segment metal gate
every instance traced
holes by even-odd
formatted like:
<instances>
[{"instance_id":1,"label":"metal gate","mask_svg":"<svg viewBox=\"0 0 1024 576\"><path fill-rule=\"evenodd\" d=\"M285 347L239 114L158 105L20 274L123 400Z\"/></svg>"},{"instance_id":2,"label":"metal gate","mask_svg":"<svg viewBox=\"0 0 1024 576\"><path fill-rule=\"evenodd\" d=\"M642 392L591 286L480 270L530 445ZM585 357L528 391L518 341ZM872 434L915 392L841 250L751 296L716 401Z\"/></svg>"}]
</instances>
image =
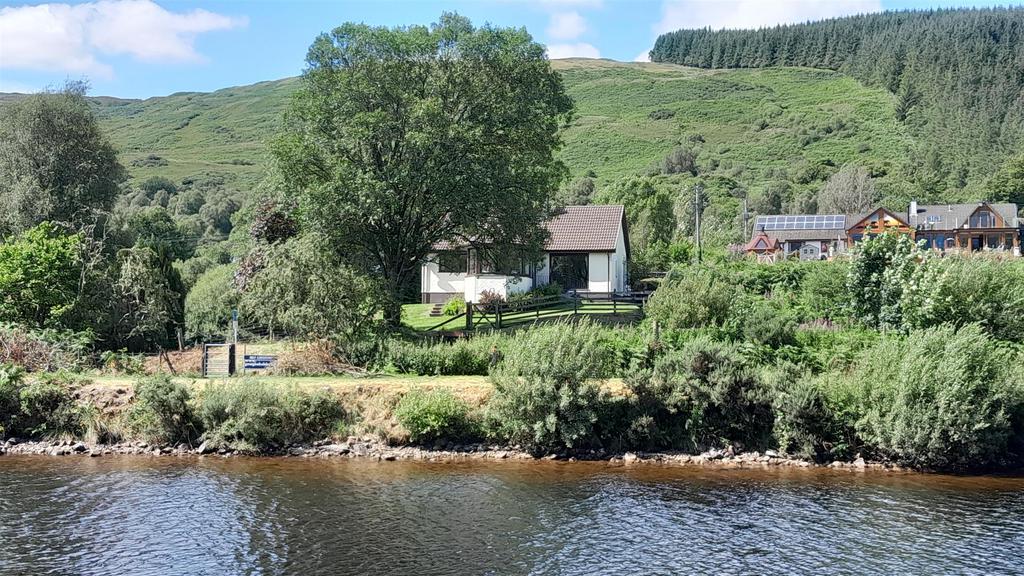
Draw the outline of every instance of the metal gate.
<instances>
[{"instance_id":1,"label":"metal gate","mask_svg":"<svg viewBox=\"0 0 1024 576\"><path fill-rule=\"evenodd\" d=\"M227 377L233 374L235 370L234 351L234 344L204 344L202 361L203 377Z\"/></svg>"}]
</instances>

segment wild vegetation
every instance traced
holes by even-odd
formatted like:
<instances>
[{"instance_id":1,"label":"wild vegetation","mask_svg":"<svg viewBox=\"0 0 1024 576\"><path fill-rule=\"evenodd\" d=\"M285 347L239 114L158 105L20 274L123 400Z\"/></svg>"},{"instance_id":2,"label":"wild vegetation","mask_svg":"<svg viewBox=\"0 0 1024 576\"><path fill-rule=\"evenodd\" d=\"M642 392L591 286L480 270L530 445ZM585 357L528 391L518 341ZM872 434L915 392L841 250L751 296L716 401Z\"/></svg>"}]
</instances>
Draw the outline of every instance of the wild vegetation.
<instances>
[{"instance_id":1,"label":"wild vegetation","mask_svg":"<svg viewBox=\"0 0 1024 576\"><path fill-rule=\"evenodd\" d=\"M974 155L952 165L914 115L927 108L854 81L842 60L837 71L802 68L708 71L670 65L567 61L551 65L524 31L474 26L448 14L433 28L386 29L346 24L314 42L303 80L238 89L243 107L224 111L234 93L172 96L165 101L89 104L80 85L3 104L0 198L13 208L0 219L0 425L5 436L124 438L246 452L273 452L371 427L360 420L381 412L412 442L488 441L542 453L642 450L772 450L822 461L860 456L927 468L962 469L1022 463L1024 395L1020 378L1024 332L1024 262L1007 257L935 257L900 235L869 238L847 260L757 265L725 250L747 233L746 213L850 211L867 205L973 194L1012 200L1024 184L1019 156L979 183ZM416 269L434 242L459 239L524 242L488 255L496 266L537 252L542 220L565 201L623 203L629 220L635 280L658 286L639 325L560 321L454 339L410 333L396 322ZM453 392L421 391L353 407L332 391L238 378L192 386L175 379L139 377L132 405L116 416L94 412L75 373L95 369L135 377L146 365L133 355L224 336L233 309L241 312L243 335L287 336L308 343L305 354L281 354L280 374L319 375L345 371L488 378L494 392L473 404ZM228 121L261 100L287 96L292 99L265 166L228 150L249 148L259 130ZM135 132L136 145L119 162L97 116L110 122L112 106L122 106L118 138L136 130L146 108L158 107L163 123L187 103L170 139ZM165 152L207 141L214 159L232 156L222 172L196 176L197 157ZM704 213L703 259L695 258L694 211ZM362 104L393 95L404 104L386 114ZM253 178L223 197L224 172ZM980 20L1017 17L1018 11L992 11ZM466 305L456 301L443 311L454 316ZM381 157L382 143L401 148Z\"/></svg>"}]
</instances>

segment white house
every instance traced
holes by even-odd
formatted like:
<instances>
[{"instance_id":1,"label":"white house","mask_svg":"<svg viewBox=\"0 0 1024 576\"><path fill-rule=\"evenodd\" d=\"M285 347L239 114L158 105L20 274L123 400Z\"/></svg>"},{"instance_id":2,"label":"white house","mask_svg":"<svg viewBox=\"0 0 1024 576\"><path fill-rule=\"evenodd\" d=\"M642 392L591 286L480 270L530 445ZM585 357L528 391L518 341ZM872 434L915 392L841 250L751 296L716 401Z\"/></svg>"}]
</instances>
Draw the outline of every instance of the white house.
<instances>
[{"instance_id":1,"label":"white house","mask_svg":"<svg viewBox=\"0 0 1024 576\"><path fill-rule=\"evenodd\" d=\"M472 248L460 248L444 245L444 249L430 255L422 267L421 282L421 296L424 303L444 302L456 295L462 295L467 302L478 302L482 293L488 289L505 297L556 281L564 290L594 295L604 295L625 291L628 285L627 266L629 256L628 233L623 205L586 205L568 207L546 224L549 235L540 261L534 264L525 263L515 265L513 270L496 270Z\"/></svg>"}]
</instances>

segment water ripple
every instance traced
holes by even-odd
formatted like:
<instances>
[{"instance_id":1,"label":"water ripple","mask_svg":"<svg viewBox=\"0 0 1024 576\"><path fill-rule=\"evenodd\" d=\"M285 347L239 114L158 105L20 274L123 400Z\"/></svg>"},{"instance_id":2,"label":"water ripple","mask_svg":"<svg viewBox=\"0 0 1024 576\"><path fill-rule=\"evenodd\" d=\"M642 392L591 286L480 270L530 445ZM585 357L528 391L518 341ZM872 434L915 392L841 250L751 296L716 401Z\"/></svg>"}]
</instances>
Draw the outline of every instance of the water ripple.
<instances>
[{"instance_id":1,"label":"water ripple","mask_svg":"<svg viewBox=\"0 0 1024 576\"><path fill-rule=\"evenodd\" d=\"M336 462L278 459L31 458L6 456L0 460L0 574L156 575L257 574L882 574L1024 574L1024 479L839 473L828 471L738 471L548 463L457 464Z\"/></svg>"}]
</instances>

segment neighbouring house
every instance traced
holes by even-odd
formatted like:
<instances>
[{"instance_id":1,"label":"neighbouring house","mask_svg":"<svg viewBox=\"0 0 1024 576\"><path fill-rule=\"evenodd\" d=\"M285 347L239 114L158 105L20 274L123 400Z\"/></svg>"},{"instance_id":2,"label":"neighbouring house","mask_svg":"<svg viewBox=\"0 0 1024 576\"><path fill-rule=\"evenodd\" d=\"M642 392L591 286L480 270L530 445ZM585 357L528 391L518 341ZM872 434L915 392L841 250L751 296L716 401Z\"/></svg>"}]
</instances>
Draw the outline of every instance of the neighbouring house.
<instances>
[{"instance_id":1,"label":"neighbouring house","mask_svg":"<svg viewBox=\"0 0 1024 576\"><path fill-rule=\"evenodd\" d=\"M781 247L778 240L768 236L763 230L755 234L752 238L743 248L746 253L755 255L758 262L767 263L774 263L778 257Z\"/></svg>"},{"instance_id":2,"label":"neighbouring house","mask_svg":"<svg viewBox=\"0 0 1024 576\"><path fill-rule=\"evenodd\" d=\"M851 216L839 214L768 215L758 216L755 220L753 238L743 247L746 253L757 257L759 262L773 262L781 258L797 257L802 260L816 260L830 258L845 252L865 236L893 232L914 236L915 230L904 218L884 208L878 208L869 212Z\"/></svg>"},{"instance_id":3,"label":"neighbouring house","mask_svg":"<svg viewBox=\"0 0 1024 576\"><path fill-rule=\"evenodd\" d=\"M849 248L867 236L888 233L896 233L910 236L913 240L915 232L914 228L902 217L885 208L880 207L868 212L848 218L848 226L846 230Z\"/></svg>"},{"instance_id":4,"label":"neighbouring house","mask_svg":"<svg viewBox=\"0 0 1024 576\"><path fill-rule=\"evenodd\" d=\"M482 292L489 291L504 297L554 282L567 291L592 295L605 295L624 292L628 286L629 242L624 207L620 205L566 206L563 211L545 224L549 235L541 258L537 263L522 262L500 265L490 261L485 248L477 246L459 246L448 243L438 244L422 266L421 283L421 301L425 303L444 302L459 294L468 302L479 302Z\"/></svg>"},{"instance_id":5,"label":"neighbouring house","mask_svg":"<svg viewBox=\"0 0 1024 576\"><path fill-rule=\"evenodd\" d=\"M846 216L837 214L823 215L771 215L759 216L755 219L753 239L744 248L747 253L757 255L759 261L773 261L778 257L788 257L797 253L802 260L815 260L830 257L845 250L847 245ZM764 248L759 248L759 237L764 244ZM769 252L772 258L766 257Z\"/></svg>"},{"instance_id":6,"label":"neighbouring house","mask_svg":"<svg viewBox=\"0 0 1024 576\"><path fill-rule=\"evenodd\" d=\"M919 205L912 201L908 213L908 221L916 229L916 239L924 241L925 247L941 251L974 251L989 250L1006 251L1020 256L1020 221L1017 204L981 202L966 204Z\"/></svg>"}]
</instances>

